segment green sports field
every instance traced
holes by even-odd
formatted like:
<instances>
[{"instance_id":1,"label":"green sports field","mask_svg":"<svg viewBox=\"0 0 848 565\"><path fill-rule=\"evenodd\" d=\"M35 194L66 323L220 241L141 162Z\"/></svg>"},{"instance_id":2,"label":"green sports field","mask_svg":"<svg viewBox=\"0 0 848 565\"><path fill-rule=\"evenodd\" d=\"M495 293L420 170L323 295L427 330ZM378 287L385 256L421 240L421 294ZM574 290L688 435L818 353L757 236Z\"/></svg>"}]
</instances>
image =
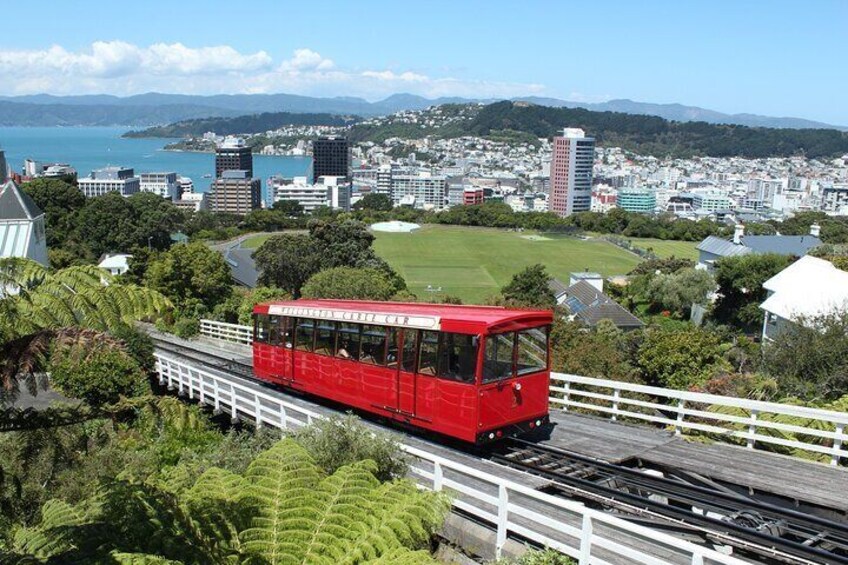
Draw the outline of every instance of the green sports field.
<instances>
[{"instance_id":1,"label":"green sports field","mask_svg":"<svg viewBox=\"0 0 848 565\"><path fill-rule=\"evenodd\" d=\"M675 257L695 260L699 256L696 247L698 242L676 241L663 240L647 238L627 238L632 241L633 245L642 249L651 250L658 256L662 258Z\"/></svg>"},{"instance_id":2,"label":"green sports field","mask_svg":"<svg viewBox=\"0 0 848 565\"><path fill-rule=\"evenodd\" d=\"M568 237L552 237L494 229L431 225L424 225L421 229L408 233L376 233L375 250L384 258L404 277L411 291L421 296L428 295L427 287L441 288L441 293L459 296L467 303L479 302L494 294L517 272L528 265L544 263L549 273L567 284L571 272L588 270L595 271L607 276L627 273L641 260L633 254L601 240L584 240Z\"/></svg>"}]
</instances>

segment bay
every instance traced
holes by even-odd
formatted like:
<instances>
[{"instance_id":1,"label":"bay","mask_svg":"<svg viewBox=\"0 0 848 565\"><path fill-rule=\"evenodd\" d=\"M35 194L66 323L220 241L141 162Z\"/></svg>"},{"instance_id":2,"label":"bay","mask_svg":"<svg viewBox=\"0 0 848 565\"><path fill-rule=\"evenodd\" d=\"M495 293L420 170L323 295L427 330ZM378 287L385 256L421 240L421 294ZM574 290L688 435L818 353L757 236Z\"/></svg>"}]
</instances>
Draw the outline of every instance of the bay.
<instances>
[{"instance_id":1,"label":"bay","mask_svg":"<svg viewBox=\"0 0 848 565\"><path fill-rule=\"evenodd\" d=\"M0 127L0 149L5 151L7 163L14 172L21 172L25 158L43 162L60 162L68 164L76 169L80 177L87 176L92 170L110 165L134 168L136 175L143 172L174 172L192 179L198 192L208 191L212 179L203 175L215 175L214 155L210 153L178 152L161 150L165 145L176 140L157 138L121 138L128 128L114 127ZM287 177L307 175L311 162L311 157L254 155L254 175L262 180L264 198L268 178L273 175L281 175Z\"/></svg>"}]
</instances>

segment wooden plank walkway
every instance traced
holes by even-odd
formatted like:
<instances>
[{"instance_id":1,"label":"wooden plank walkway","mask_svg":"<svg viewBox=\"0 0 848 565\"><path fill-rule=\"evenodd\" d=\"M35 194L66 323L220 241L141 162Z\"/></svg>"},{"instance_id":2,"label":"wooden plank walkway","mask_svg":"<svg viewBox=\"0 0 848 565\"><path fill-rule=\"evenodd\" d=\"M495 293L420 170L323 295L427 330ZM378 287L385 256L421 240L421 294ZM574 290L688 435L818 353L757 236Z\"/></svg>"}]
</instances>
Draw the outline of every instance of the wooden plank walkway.
<instances>
[{"instance_id":1,"label":"wooden plank walkway","mask_svg":"<svg viewBox=\"0 0 848 565\"><path fill-rule=\"evenodd\" d=\"M782 497L803 503L848 513L848 473L847 469L773 453L720 443L707 444L688 441L667 431L648 427L619 423L597 417L554 411L551 416L556 425L550 439L541 443L612 463L637 460L653 465L695 473L721 483L752 489L755 493Z\"/></svg>"}]
</instances>

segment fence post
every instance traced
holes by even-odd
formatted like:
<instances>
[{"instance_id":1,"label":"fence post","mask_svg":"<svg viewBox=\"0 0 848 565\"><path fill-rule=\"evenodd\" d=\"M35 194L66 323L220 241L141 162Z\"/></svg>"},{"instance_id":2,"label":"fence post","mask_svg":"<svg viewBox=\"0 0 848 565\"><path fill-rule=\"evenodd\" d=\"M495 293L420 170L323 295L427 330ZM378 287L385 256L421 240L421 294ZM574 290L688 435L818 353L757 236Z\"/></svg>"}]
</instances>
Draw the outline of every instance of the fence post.
<instances>
[{"instance_id":1,"label":"fence post","mask_svg":"<svg viewBox=\"0 0 848 565\"><path fill-rule=\"evenodd\" d=\"M433 490L436 492L440 492L443 488L443 470L441 465L438 461L434 461L433 480Z\"/></svg>"},{"instance_id":2,"label":"fence post","mask_svg":"<svg viewBox=\"0 0 848 565\"><path fill-rule=\"evenodd\" d=\"M220 393L218 379L213 377L213 384L214 406L214 412L216 415L221 413L220 402Z\"/></svg>"},{"instance_id":3,"label":"fence post","mask_svg":"<svg viewBox=\"0 0 848 565\"><path fill-rule=\"evenodd\" d=\"M675 435L681 435L683 430L683 424L685 415L683 411L685 408L686 399L679 399L677 406L677 412L678 410L676 421L677 423L675 427Z\"/></svg>"},{"instance_id":4,"label":"fence post","mask_svg":"<svg viewBox=\"0 0 848 565\"><path fill-rule=\"evenodd\" d=\"M280 417L281 429L286 430L287 428L287 415L285 407L282 403L280 405L279 403L280 413Z\"/></svg>"},{"instance_id":5,"label":"fence post","mask_svg":"<svg viewBox=\"0 0 848 565\"><path fill-rule=\"evenodd\" d=\"M230 391L231 413L231 421L234 423L238 422L237 405L237 398L235 388L231 382L230 384Z\"/></svg>"},{"instance_id":6,"label":"fence post","mask_svg":"<svg viewBox=\"0 0 848 565\"><path fill-rule=\"evenodd\" d=\"M704 563L703 555L699 553L693 553L691 563L691 565L703 565Z\"/></svg>"},{"instance_id":7,"label":"fence post","mask_svg":"<svg viewBox=\"0 0 848 565\"><path fill-rule=\"evenodd\" d=\"M756 433L757 427L758 409L751 409L750 421L748 429L750 437L747 440L747 446L750 450L755 448L756 439L753 437Z\"/></svg>"},{"instance_id":8,"label":"fence post","mask_svg":"<svg viewBox=\"0 0 848 565\"><path fill-rule=\"evenodd\" d=\"M616 387L613 392L613 399L612 406L613 412L611 416L611 421L617 421L617 416L619 408L620 390Z\"/></svg>"},{"instance_id":9,"label":"fence post","mask_svg":"<svg viewBox=\"0 0 848 565\"><path fill-rule=\"evenodd\" d=\"M837 422L835 430L836 437L834 438L833 445L833 454L831 460L831 465L838 465L841 457L842 440L842 436L844 429L844 424Z\"/></svg>"},{"instance_id":10,"label":"fence post","mask_svg":"<svg viewBox=\"0 0 848 565\"><path fill-rule=\"evenodd\" d=\"M256 429L260 429L262 426L261 412L262 408L260 397L257 395L255 395L255 404L254 408L255 412L255 419Z\"/></svg>"},{"instance_id":11,"label":"fence post","mask_svg":"<svg viewBox=\"0 0 848 565\"><path fill-rule=\"evenodd\" d=\"M496 546L495 553L496 559L500 559L502 551L506 541L507 535L508 509L508 492L506 486L499 484L498 495L498 516L497 527Z\"/></svg>"},{"instance_id":12,"label":"fence post","mask_svg":"<svg viewBox=\"0 0 848 565\"><path fill-rule=\"evenodd\" d=\"M564 384L564 393L563 400L567 402L570 400L570 382L566 380ZM562 411L567 412L568 410L568 404L564 403L562 406Z\"/></svg>"},{"instance_id":13,"label":"fence post","mask_svg":"<svg viewBox=\"0 0 848 565\"><path fill-rule=\"evenodd\" d=\"M593 525L591 517L589 513L583 514L581 533L580 546L579 565L590 565L591 550L593 531Z\"/></svg>"},{"instance_id":14,"label":"fence post","mask_svg":"<svg viewBox=\"0 0 848 565\"><path fill-rule=\"evenodd\" d=\"M204 405L206 402L205 385L202 377L198 373L199 402Z\"/></svg>"}]
</instances>

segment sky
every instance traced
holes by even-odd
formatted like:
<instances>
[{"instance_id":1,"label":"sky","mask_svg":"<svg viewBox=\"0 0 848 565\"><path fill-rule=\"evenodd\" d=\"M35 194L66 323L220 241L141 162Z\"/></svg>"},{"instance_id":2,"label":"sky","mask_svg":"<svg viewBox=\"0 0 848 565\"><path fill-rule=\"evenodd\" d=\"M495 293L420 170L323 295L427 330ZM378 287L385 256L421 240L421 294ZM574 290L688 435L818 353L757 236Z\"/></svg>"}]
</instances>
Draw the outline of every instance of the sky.
<instances>
[{"instance_id":1,"label":"sky","mask_svg":"<svg viewBox=\"0 0 848 565\"><path fill-rule=\"evenodd\" d=\"M498 98L532 95L591 102L622 98L655 103L680 103L725 112L799 117L848 126L848 0L655 0L606 1L594 0L451 1L211 0L32 0L4 3L0 50L1 94L112 94L121 96L153 91L197 94L282 92L315 96L359 96L373 101L402 91L429 97L450 96Z\"/></svg>"}]
</instances>

